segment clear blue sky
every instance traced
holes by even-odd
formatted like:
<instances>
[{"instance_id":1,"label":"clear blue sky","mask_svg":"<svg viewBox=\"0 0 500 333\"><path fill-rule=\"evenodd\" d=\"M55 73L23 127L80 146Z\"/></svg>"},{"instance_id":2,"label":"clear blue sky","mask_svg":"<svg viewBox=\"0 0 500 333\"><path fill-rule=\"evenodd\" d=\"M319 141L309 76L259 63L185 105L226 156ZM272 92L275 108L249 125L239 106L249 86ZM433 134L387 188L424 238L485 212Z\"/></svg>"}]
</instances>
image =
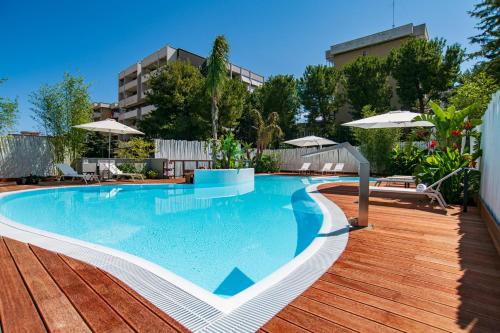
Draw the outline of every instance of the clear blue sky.
<instances>
[{"instance_id":1,"label":"clear blue sky","mask_svg":"<svg viewBox=\"0 0 500 333\"><path fill-rule=\"evenodd\" d=\"M392 20L392 0L230 0L152 1L104 0L40 1L0 0L0 30L2 34L2 47L0 53L0 78L9 78L0 88L0 96L19 97L20 115L16 129L21 130L37 129L31 117L29 94L45 83L53 83L61 79L65 71L82 74L91 85L91 97L93 101L113 102L117 100L117 76L119 71L167 44L203 55L208 53L214 37L219 34L227 35L231 48L230 61L267 76L284 73L300 76L307 64L326 64L324 53L330 45L391 28ZM431 37L444 37L450 42L458 42L471 51L475 46L469 46L467 38L476 33L475 22L467 13L477 1L457 0L396 0L395 13L395 25L426 23ZM470 62L463 65L469 68Z\"/></svg>"}]
</instances>

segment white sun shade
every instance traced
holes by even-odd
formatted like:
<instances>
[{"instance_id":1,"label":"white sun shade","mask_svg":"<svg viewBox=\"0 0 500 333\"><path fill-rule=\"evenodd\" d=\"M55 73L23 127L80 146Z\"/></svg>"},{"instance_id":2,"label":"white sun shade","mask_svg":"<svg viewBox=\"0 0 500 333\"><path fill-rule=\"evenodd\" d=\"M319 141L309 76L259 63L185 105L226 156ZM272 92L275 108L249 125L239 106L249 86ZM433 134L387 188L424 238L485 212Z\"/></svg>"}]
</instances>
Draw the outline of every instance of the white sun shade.
<instances>
[{"instance_id":1,"label":"white sun shade","mask_svg":"<svg viewBox=\"0 0 500 333\"><path fill-rule=\"evenodd\" d=\"M373 116L342 124L344 126L357 127L366 129L389 128L416 127L433 127L434 125L427 121L411 121L416 117L421 114L408 111L392 111L379 115Z\"/></svg>"},{"instance_id":2,"label":"white sun shade","mask_svg":"<svg viewBox=\"0 0 500 333\"><path fill-rule=\"evenodd\" d=\"M86 130L99 132L119 134L134 134L143 135L145 134L135 129L120 123L113 119L107 119L100 121L94 122L73 126L73 127Z\"/></svg>"},{"instance_id":3,"label":"white sun shade","mask_svg":"<svg viewBox=\"0 0 500 333\"><path fill-rule=\"evenodd\" d=\"M338 143L325 138L314 136L307 136L301 138L285 141L284 143L301 147L320 146L333 145Z\"/></svg>"}]
</instances>

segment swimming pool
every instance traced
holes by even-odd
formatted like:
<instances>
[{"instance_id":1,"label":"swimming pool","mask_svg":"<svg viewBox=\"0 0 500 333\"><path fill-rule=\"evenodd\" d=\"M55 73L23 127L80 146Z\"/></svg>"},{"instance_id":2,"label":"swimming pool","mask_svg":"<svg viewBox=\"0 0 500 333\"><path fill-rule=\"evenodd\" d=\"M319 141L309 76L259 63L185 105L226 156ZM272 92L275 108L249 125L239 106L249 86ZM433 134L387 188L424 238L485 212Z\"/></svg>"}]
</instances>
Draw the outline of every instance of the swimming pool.
<instances>
[{"instance_id":1,"label":"swimming pool","mask_svg":"<svg viewBox=\"0 0 500 333\"><path fill-rule=\"evenodd\" d=\"M266 279L277 280L276 271L292 271L287 265L291 262L306 259L301 257L313 243L324 241L317 236L329 229L325 221L325 212L305 189L311 185L335 181L357 181L357 178L326 177L322 178L275 176L255 176L255 182L233 186L159 185L119 185L66 187L18 192L0 197L0 215L6 221L49 233L114 250L148 262L155 272L164 270L169 280L189 292L202 296L206 301L231 298L257 286L261 289ZM207 292L215 297L207 297Z\"/></svg>"}]
</instances>

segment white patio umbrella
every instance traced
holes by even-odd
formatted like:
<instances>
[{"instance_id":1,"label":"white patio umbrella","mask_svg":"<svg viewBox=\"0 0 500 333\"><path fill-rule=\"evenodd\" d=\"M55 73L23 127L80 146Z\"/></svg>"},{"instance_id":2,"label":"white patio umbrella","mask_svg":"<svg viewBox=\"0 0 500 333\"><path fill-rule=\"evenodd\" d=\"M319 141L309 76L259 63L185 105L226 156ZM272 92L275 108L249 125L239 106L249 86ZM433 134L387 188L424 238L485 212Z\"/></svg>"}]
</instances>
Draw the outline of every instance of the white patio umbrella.
<instances>
[{"instance_id":1,"label":"white patio umbrella","mask_svg":"<svg viewBox=\"0 0 500 333\"><path fill-rule=\"evenodd\" d=\"M300 138L284 141L284 143L297 146L300 147L305 147L318 146L322 149L322 146L331 145L337 144L337 142L324 138L315 136L308 136Z\"/></svg>"},{"instance_id":2,"label":"white patio umbrella","mask_svg":"<svg viewBox=\"0 0 500 333\"><path fill-rule=\"evenodd\" d=\"M408 111L397 110L378 115L357 120L342 124L342 126L346 126L355 127L366 129L394 128L422 127L433 127L434 125L427 121L411 121L416 117L421 114Z\"/></svg>"},{"instance_id":3,"label":"white patio umbrella","mask_svg":"<svg viewBox=\"0 0 500 333\"><path fill-rule=\"evenodd\" d=\"M143 135L145 134L133 128L120 123L113 119L108 119L100 121L94 122L73 126L73 127L90 131L108 133L108 163L110 163L111 145L111 134L132 134Z\"/></svg>"},{"instance_id":4,"label":"white patio umbrella","mask_svg":"<svg viewBox=\"0 0 500 333\"><path fill-rule=\"evenodd\" d=\"M333 145L337 144L337 142L324 138L315 136L307 136L301 138L284 141L284 143L300 147L309 147L318 146L321 150L322 146ZM321 156L319 155L318 167L319 169L321 162Z\"/></svg>"}]
</instances>

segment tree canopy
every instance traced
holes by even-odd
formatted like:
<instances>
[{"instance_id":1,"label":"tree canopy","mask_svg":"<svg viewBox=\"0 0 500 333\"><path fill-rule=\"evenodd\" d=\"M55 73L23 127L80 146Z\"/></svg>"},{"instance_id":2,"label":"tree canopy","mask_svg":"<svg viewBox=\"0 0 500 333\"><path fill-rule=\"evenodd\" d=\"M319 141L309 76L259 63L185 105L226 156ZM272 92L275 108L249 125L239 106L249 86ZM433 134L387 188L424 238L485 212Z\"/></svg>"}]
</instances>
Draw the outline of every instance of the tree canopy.
<instances>
[{"instance_id":1,"label":"tree canopy","mask_svg":"<svg viewBox=\"0 0 500 333\"><path fill-rule=\"evenodd\" d=\"M276 76L271 76L262 86L255 90L255 101L257 108L261 113L263 118L268 118L272 112L277 112L279 119L279 123L278 124L284 134L285 139L289 139L294 137L297 131L296 120L299 114L300 102L297 89L297 82L292 75L278 75Z\"/></svg>"},{"instance_id":2,"label":"tree canopy","mask_svg":"<svg viewBox=\"0 0 500 333\"><path fill-rule=\"evenodd\" d=\"M0 134L2 134L13 126L17 117L18 109L18 103L17 99L13 100L6 98L0 96ZM4 83L6 79L0 79L0 85Z\"/></svg>"},{"instance_id":3,"label":"tree canopy","mask_svg":"<svg viewBox=\"0 0 500 333\"><path fill-rule=\"evenodd\" d=\"M344 85L346 92L347 100L354 110L353 115L353 119L359 119L363 108L367 105L371 105L375 109L380 111L390 107L390 101L392 94L392 89L388 82L388 69L386 65L385 60L374 56L363 56L356 59L343 68L343 73L345 78Z\"/></svg>"},{"instance_id":4,"label":"tree canopy","mask_svg":"<svg viewBox=\"0 0 500 333\"><path fill-rule=\"evenodd\" d=\"M148 102L157 108L146 116L139 124L140 129L145 132L148 137L156 138L175 139L197 140L207 138L210 130L209 116L209 99L205 92L205 79L197 68L187 62L181 61L175 61L168 64L161 69L159 73L150 79L150 91L147 96Z\"/></svg>"},{"instance_id":5,"label":"tree canopy","mask_svg":"<svg viewBox=\"0 0 500 333\"><path fill-rule=\"evenodd\" d=\"M414 38L410 38L398 48L392 50L388 58L388 62L392 76L397 82L397 93L404 108L411 108L415 106L415 102L418 102L418 109L423 113L427 104L432 99L439 99L440 94L452 88L458 77L460 70L460 65L463 59L464 53L463 49L457 44L450 45L445 48L446 43L444 39L435 39L428 41L424 39Z\"/></svg>"},{"instance_id":6,"label":"tree canopy","mask_svg":"<svg viewBox=\"0 0 500 333\"><path fill-rule=\"evenodd\" d=\"M53 85L45 85L30 95L30 100L34 114L33 118L41 127L47 135L52 137L52 141L54 145L54 157L56 162L63 162L67 155L71 161L80 156L85 149L85 140L86 134L84 130L73 128L73 126L89 122L91 121L92 107L88 91L89 85L85 83L84 78L80 76L73 76L66 72L62 81Z\"/></svg>"},{"instance_id":7,"label":"tree canopy","mask_svg":"<svg viewBox=\"0 0 500 333\"><path fill-rule=\"evenodd\" d=\"M339 85L341 77L341 73L334 67L322 65L308 66L299 82L299 93L303 107L307 114L308 128L314 131L318 131L326 136L330 136L334 133L335 116L343 101L339 91Z\"/></svg>"},{"instance_id":8,"label":"tree canopy","mask_svg":"<svg viewBox=\"0 0 500 333\"><path fill-rule=\"evenodd\" d=\"M482 47L479 51L472 53L472 56L477 57L482 57L486 59L486 67L488 71L495 79L500 84L500 4L500 0L483 0L483 1L475 5L473 10L469 12L472 17L479 19L476 28L481 31L481 33L470 38L471 42L478 44Z\"/></svg>"}]
</instances>

